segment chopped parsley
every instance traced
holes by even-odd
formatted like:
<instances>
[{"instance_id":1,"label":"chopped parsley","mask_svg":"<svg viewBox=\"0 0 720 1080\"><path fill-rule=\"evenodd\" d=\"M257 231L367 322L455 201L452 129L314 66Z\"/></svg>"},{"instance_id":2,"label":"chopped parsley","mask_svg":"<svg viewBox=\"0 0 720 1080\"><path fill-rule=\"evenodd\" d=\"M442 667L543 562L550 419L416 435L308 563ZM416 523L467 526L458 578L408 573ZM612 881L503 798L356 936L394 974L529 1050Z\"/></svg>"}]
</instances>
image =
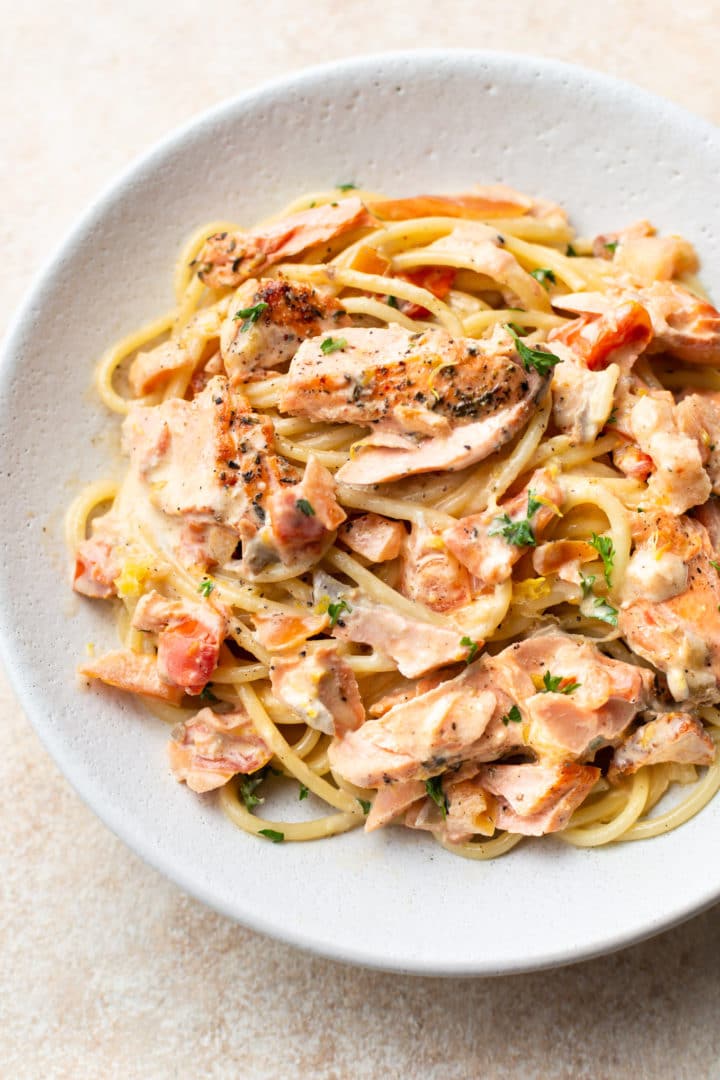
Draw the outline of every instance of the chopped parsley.
<instances>
[{"instance_id":1,"label":"chopped parsley","mask_svg":"<svg viewBox=\"0 0 720 1080\"><path fill-rule=\"evenodd\" d=\"M572 244L568 243L566 249L566 256L571 257L578 257L578 254L574 248Z\"/></svg>"},{"instance_id":2,"label":"chopped parsley","mask_svg":"<svg viewBox=\"0 0 720 1080\"><path fill-rule=\"evenodd\" d=\"M557 284L556 276L553 270L548 268L538 268L530 272L531 276L535 278L539 283L543 284L546 288L548 287L547 283L553 284Z\"/></svg>"},{"instance_id":3,"label":"chopped parsley","mask_svg":"<svg viewBox=\"0 0 720 1080\"><path fill-rule=\"evenodd\" d=\"M530 520L542 504L535 496L531 488L528 493L528 505L526 518L513 521L506 513L495 519L488 532L489 536L500 535L510 544L517 546L537 546L537 540L533 529Z\"/></svg>"},{"instance_id":4,"label":"chopped parsley","mask_svg":"<svg viewBox=\"0 0 720 1080\"><path fill-rule=\"evenodd\" d=\"M198 587L198 592L199 592L206 597L209 597L216 585L208 578L202 580Z\"/></svg>"},{"instance_id":5,"label":"chopped parsley","mask_svg":"<svg viewBox=\"0 0 720 1080\"><path fill-rule=\"evenodd\" d=\"M544 689L540 692L545 693L550 692L568 695L574 692L581 684L567 679L562 676L552 676L549 670L544 673L543 680Z\"/></svg>"},{"instance_id":6,"label":"chopped parsley","mask_svg":"<svg viewBox=\"0 0 720 1080\"><path fill-rule=\"evenodd\" d=\"M241 332L247 332L253 324L257 322L261 315L268 307L267 302L261 301L250 307L238 310L233 317L234 320L244 319L241 328Z\"/></svg>"},{"instance_id":7,"label":"chopped parsley","mask_svg":"<svg viewBox=\"0 0 720 1080\"><path fill-rule=\"evenodd\" d=\"M605 422L605 426L613 425L617 423L617 411L614 407Z\"/></svg>"},{"instance_id":8,"label":"chopped parsley","mask_svg":"<svg viewBox=\"0 0 720 1080\"><path fill-rule=\"evenodd\" d=\"M260 772L253 775L244 776L238 785L239 793L247 810L250 811L256 806L263 803L264 799L254 794L256 790L265 778L265 770L261 770Z\"/></svg>"},{"instance_id":9,"label":"chopped parsley","mask_svg":"<svg viewBox=\"0 0 720 1080\"><path fill-rule=\"evenodd\" d=\"M306 498L301 498L296 500L295 504L297 509L306 516L315 516L315 511L311 503Z\"/></svg>"},{"instance_id":10,"label":"chopped parsley","mask_svg":"<svg viewBox=\"0 0 720 1080\"><path fill-rule=\"evenodd\" d=\"M333 628L337 623L343 611L351 612L352 608L344 599L340 599L339 601L328 603L327 612L330 618L330 627Z\"/></svg>"},{"instance_id":11,"label":"chopped parsley","mask_svg":"<svg viewBox=\"0 0 720 1080\"><path fill-rule=\"evenodd\" d=\"M460 644L464 647L468 649L468 654L466 658L466 663L469 664L474 660L479 648L479 643L468 636L463 636L461 639Z\"/></svg>"},{"instance_id":12,"label":"chopped parsley","mask_svg":"<svg viewBox=\"0 0 720 1080\"><path fill-rule=\"evenodd\" d=\"M531 348L524 343L510 323L504 325L513 338L518 353L526 371L533 369L542 376L546 375L562 360L547 350Z\"/></svg>"},{"instance_id":13,"label":"chopped parsley","mask_svg":"<svg viewBox=\"0 0 720 1080\"><path fill-rule=\"evenodd\" d=\"M386 301L387 305L397 310L399 307L398 299L392 295L386 295Z\"/></svg>"},{"instance_id":14,"label":"chopped parsley","mask_svg":"<svg viewBox=\"0 0 720 1080\"><path fill-rule=\"evenodd\" d=\"M285 839L285 835L283 832L271 829L265 829L259 830L259 834L266 837L274 843L282 843Z\"/></svg>"},{"instance_id":15,"label":"chopped parsley","mask_svg":"<svg viewBox=\"0 0 720 1080\"><path fill-rule=\"evenodd\" d=\"M346 192L352 190L356 190L357 186L355 183L350 182L346 183L341 183L336 185L336 189L342 192Z\"/></svg>"},{"instance_id":16,"label":"chopped parsley","mask_svg":"<svg viewBox=\"0 0 720 1080\"><path fill-rule=\"evenodd\" d=\"M448 805L447 798L442 789L441 777L437 776L425 781L425 785L427 794L431 799L440 809L443 819L447 818Z\"/></svg>"},{"instance_id":17,"label":"chopped parsley","mask_svg":"<svg viewBox=\"0 0 720 1080\"><path fill-rule=\"evenodd\" d=\"M361 807L365 815L369 814L371 807L371 801L359 798L357 800Z\"/></svg>"},{"instance_id":18,"label":"chopped parsley","mask_svg":"<svg viewBox=\"0 0 720 1080\"><path fill-rule=\"evenodd\" d=\"M612 241L610 242L605 242L604 245L605 249L613 255L618 245L618 241Z\"/></svg>"},{"instance_id":19,"label":"chopped parsley","mask_svg":"<svg viewBox=\"0 0 720 1080\"><path fill-rule=\"evenodd\" d=\"M608 623L614 627L618 626L618 611L603 597L595 599L594 605L593 616L598 619Z\"/></svg>"},{"instance_id":20,"label":"chopped parsley","mask_svg":"<svg viewBox=\"0 0 720 1080\"><path fill-rule=\"evenodd\" d=\"M304 800L308 797L309 791L308 787L304 784L300 784L298 798L300 801Z\"/></svg>"},{"instance_id":21,"label":"chopped parsley","mask_svg":"<svg viewBox=\"0 0 720 1080\"><path fill-rule=\"evenodd\" d=\"M502 723L506 726L508 726L510 722L517 723L522 722L522 717L519 709L517 705L513 705L505 716L502 717Z\"/></svg>"},{"instance_id":22,"label":"chopped parsley","mask_svg":"<svg viewBox=\"0 0 720 1080\"><path fill-rule=\"evenodd\" d=\"M596 575L586 575L581 572L580 575L580 580L583 596L584 599L593 594L593 586L596 579Z\"/></svg>"},{"instance_id":23,"label":"chopped parsley","mask_svg":"<svg viewBox=\"0 0 720 1080\"><path fill-rule=\"evenodd\" d=\"M347 342L345 338L337 338L327 337L322 341L320 346L322 353L326 355L345 348L347 346Z\"/></svg>"},{"instance_id":24,"label":"chopped parsley","mask_svg":"<svg viewBox=\"0 0 720 1080\"><path fill-rule=\"evenodd\" d=\"M593 533L589 542L591 546L597 550L603 562L604 574L608 589L612 584L612 571L614 564L614 557L615 553L612 539L607 536L603 536Z\"/></svg>"},{"instance_id":25,"label":"chopped parsley","mask_svg":"<svg viewBox=\"0 0 720 1080\"><path fill-rule=\"evenodd\" d=\"M219 703L220 699L214 694L210 688L212 684L211 683L207 683L198 696L203 700L212 703Z\"/></svg>"},{"instance_id":26,"label":"chopped parsley","mask_svg":"<svg viewBox=\"0 0 720 1080\"><path fill-rule=\"evenodd\" d=\"M711 566L713 566L716 570L716 571L720 572L720 562L713 560L709 560Z\"/></svg>"}]
</instances>

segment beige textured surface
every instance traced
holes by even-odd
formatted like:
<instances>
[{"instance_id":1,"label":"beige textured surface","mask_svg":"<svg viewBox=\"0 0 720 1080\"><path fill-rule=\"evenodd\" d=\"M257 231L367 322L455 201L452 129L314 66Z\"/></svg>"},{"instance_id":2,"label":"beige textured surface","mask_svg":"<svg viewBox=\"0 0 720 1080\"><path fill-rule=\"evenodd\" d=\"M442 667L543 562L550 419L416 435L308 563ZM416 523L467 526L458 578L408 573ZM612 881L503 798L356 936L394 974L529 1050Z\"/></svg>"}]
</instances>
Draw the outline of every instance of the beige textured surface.
<instances>
[{"instance_id":1,"label":"beige textured surface","mask_svg":"<svg viewBox=\"0 0 720 1080\"><path fill-rule=\"evenodd\" d=\"M246 931L189 899L138 860L98 823L55 770L3 680L0 684L2 825L0 857L0 1073L3 1078L319 1077L334 1080L388 1076L435 1078L692 1078L720 1076L717 963L720 952L719 908L650 943L560 972L467 983L379 975L317 960ZM587 64L632 79L718 122L719 5L709 2L507 3L414 0L413 6L368 0L364 4L277 0L199 3L137 2L12 5L6 0L0 44L5 102L0 132L0 192L3 206L0 316L5 322L44 256L100 186L163 133L196 112L269 76L338 56L409 46L475 46L537 52Z\"/></svg>"}]
</instances>

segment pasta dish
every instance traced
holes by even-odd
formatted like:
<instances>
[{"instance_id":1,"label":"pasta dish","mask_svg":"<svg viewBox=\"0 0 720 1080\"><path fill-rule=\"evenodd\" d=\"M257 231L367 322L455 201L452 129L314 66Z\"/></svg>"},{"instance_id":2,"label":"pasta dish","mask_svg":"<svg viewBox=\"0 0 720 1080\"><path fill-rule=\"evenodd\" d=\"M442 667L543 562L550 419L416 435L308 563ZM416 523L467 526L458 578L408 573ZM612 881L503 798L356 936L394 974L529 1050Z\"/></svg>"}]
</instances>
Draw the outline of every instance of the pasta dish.
<instances>
[{"instance_id":1,"label":"pasta dish","mask_svg":"<svg viewBox=\"0 0 720 1080\"><path fill-rule=\"evenodd\" d=\"M190 237L177 260L174 307L107 350L96 379L103 403L122 418L122 449L129 462L123 483L97 482L82 491L67 514L75 591L111 602L118 614L120 647L97 657L89 645L81 676L140 696L160 719L170 722L169 767L195 793L218 791L225 814L243 830L277 843L397 824L426 832L452 852L480 860L502 855L528 836L553 834L580 848L651 837L689 820L720 788L720 434L720 317L699 285L697 256L689 242L641 222L591 238L576 236L562 207L497 184L457 194L392 199L348 185L304 195L271 219L248 229L223 220L205 225ZM275 820L267 808L278 788L296 793L298 814Z\"/></svg>"}]
</instances>

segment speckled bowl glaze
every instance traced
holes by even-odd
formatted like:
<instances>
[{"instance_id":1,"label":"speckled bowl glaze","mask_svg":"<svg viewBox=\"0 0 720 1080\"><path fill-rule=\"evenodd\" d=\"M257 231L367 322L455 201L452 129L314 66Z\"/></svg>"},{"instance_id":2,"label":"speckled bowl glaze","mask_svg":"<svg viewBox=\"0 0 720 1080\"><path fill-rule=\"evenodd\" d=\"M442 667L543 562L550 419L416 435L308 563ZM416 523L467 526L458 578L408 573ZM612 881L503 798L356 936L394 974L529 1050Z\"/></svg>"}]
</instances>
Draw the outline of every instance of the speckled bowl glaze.
<instances>
[{"instance_id":1,"label":"speckled bowl glaze","mask_svg":"<svg viewBox=\"0 0 720 1080\"><path fill-rule=\"evenodd\" d=\"M427 51L362 58L308 71L255 90L196 119L130 168L91 207L37 282L5 342L1 373L0 430L3 489L0 627L4 658L21 701L55 760L83 798L125 842L179 885L212 906L259 931L340 960L425 974L495 974L566 963L622 946L666 928L716 900L720 894L720 798L681 829L660 839L595 851L574 851L553 840L530 841L500 860L480 864L452 857L422 834L390 830L368 836L359 831L316 844L272 845L234 830L212 796L199 798L172 780L165 759L167 729L126 696L79 687L73 670L90 640L99 648L113 645L116 631L108 609L70 594L62 533L62 512L82 483L119 470L116 420L107 416L91 391L92 366L108 343L172 304L171 269L183 236L203 221L228 217L251 223L303 190L349 180L397 194L460 189L473 182L502 182L563 202L580 228L599 231L644 217L685 235L699 247L706 282L720 291L720 132L679 109L626 84L554 62L503 54Z\"/></svg>"}]
</instances>

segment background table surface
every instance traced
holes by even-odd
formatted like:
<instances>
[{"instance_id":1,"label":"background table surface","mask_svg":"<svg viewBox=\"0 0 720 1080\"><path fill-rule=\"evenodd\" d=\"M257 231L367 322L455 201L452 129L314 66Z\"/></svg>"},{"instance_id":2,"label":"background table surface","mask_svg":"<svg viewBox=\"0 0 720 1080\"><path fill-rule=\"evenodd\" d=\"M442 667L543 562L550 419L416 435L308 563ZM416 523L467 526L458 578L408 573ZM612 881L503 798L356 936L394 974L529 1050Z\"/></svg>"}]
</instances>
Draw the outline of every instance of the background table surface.
<instances>
[{"instance_id":1,"label":"background table surface","mask_svg":"<svg viewBox=\"0 0 720 1080\"><path fill-rule=\"evenodd\" d=\"M558 971L490 980L423 979L367 972L311 957L247 931L195 902L144 864L102 826L57 773L0 672L0 776L2 836L0 855L0 1075L6 1078L318 1077L333 1080L387 1076L406 1078L674 1078L720 1077L720 1026L718 1022L719 908L671 932L619 954ZM156 139L192 115L271 76L341 56L406 47L469 46L539 53L592 66L630 79L720 123L718 4L697 1L511 2L414 0L413 4L273 0L207 3L127 0L121 5L81 2L20 4L4 0L0 57L5 87L0 139L0 203L3 207L0 318L5 325L40 263L99 187Z\"/></svg>"}]
</instances>

